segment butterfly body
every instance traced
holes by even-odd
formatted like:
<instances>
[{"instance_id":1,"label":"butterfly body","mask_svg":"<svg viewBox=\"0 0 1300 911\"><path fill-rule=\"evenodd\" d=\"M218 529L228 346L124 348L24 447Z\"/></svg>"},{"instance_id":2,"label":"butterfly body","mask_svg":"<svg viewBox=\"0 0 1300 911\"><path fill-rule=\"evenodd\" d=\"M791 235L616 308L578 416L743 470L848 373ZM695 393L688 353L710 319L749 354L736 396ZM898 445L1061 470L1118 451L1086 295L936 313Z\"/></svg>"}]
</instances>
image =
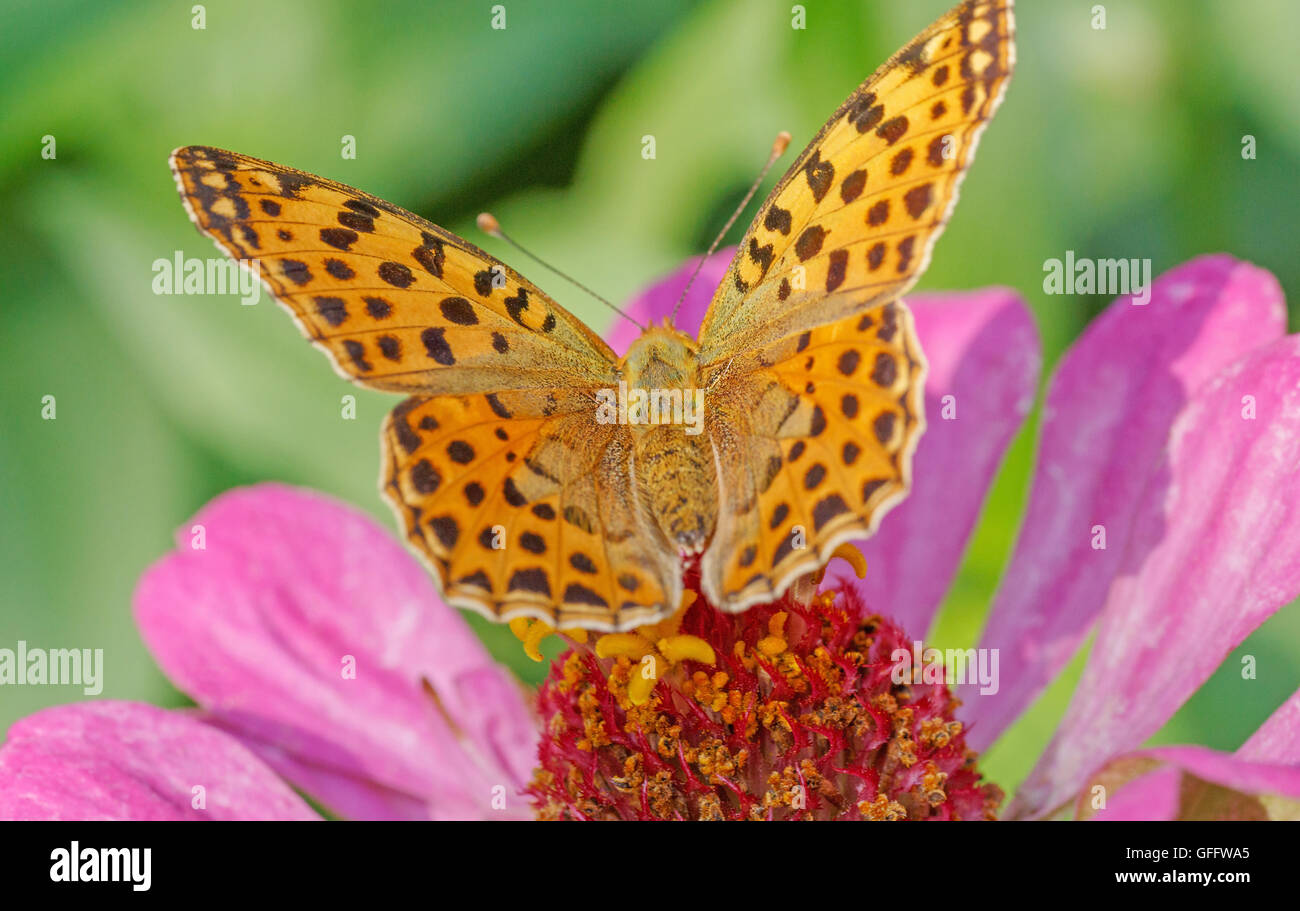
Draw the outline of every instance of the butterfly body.
<instances>
[{"instance_id":1,"label":"butterfly body","mask_svg":"<svg viewBox=\"0 0 1300 911\"><path fill-rule=\"evenodd\" d=\"M698 341L666 324L647 328L618 363L618 375L638 411L628 417L634 441L633 473L638 491L662 540L686 555L702 552L713 532L718 498L715 471L709 437L702 432L708 412L703 366L698 360Z\"/></svg>"},{"instance_id":2,"label":"butterfly body","mask_svg":"<svg viewBox=\"0 0 1300 911\"><path fill-rule=\"evenodd\" d=\"M965 0L905 46L851 94L776 185L746 233L694 339L667 324L650 326L620 359L601 338L518 273L474 245L402 208L343 184L260 159L201 145L176 149L170 163L188 213L221 250L241 260L258 259L262 281L342 375L369 388L406 394L383 425L381 487L413 547L427 559L446 601L503 620L533 616L559 628L623 631L664 618L681 605L685 561L699 559L701 591L717 609L734 612L779 597L795 580L819 569L841 543L868 536L910 487L912 455L923 431L925 361L902 295L916 282L951 211L980 134L999 103L1014 62L1012 0ZM633 409L631 398L669 402L668 422Z\"/></svg>"}]
</instances>

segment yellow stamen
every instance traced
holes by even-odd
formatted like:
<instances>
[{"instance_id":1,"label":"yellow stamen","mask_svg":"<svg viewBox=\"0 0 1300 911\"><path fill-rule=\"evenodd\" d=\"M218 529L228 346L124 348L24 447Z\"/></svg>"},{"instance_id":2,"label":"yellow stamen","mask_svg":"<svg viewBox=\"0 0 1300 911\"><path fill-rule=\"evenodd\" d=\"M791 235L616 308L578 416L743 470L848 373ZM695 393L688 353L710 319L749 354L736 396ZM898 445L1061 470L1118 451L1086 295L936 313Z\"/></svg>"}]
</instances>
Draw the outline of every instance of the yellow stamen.
<instances>
[{"instance_id":1,"label":"yellow stamen","mask_svg":"<svg viewBox=\"0 0 1300 911\"><path fill-rule=\"evenodd\" d=\"M543 662L544 658L539 649L541 642L555 630L543 621L535 621L530 627L523 641L523 647L526 655L536 662Z\"/></svg>"},{"instance_id":2,"label":"yellow stamen","mask_svg":"<svg viewBox=\"0 0 1300 911\"><path fill-rule=\"evenodd\" d=\"M675 664L688 659L712 665L716 662L716 657L713 649L706 641L698 637L687 635L676 635L660 639L657 643L658 650L670 663Z\"/></svg>"},{"instance_id":3,"label":"yellow stamen","mask_svg":"<svg viewBox=\"0 0 1300 911\"><path fill-rule=\"evenodd\" d=\"M539 647L543 640L558 631L545 622L525 617L517 617L508 622L508 628L522 643L526 655L534 661L541 662L546 660ZM586 629L574 627L560 629L557 633L577 643L586 643L588 637Z\"/></svg>"},{"instance_id":4,"label":"yellow stamen","mask_svg":"<svg viewBox=\"0 0 1300 911\"><path fill-rule=\"evenodd\" d=\"M653 689L658 680L657 671L658 660L654 660L633 668L627 684L628 698L633 705L643 705L648 702Z\"/></svg>"},{"instance_id":5,"label":"yellow stamen","mask_svg":"<svg viewBox=\"0 0 1300 911\"><path fill-rule=\"evenodd\" d=\"M511 631L523 644L523 648L526 655L535 662L541 662L546 660L539 649L540 643L548 636L555 632L554 628L542 621L529 618L516 618L509 621L508 626Z\"/></svg>"},{"instance_id":6,"label":"yellow stamen","mask_svg":"<svg viewBox=\"0 0 1300 911\"><path fill-rule=\"evenodd\" d=\"M637 660L643 655L653 650L653 646L650 640L638 633L614 633L602 635L596 640L594 648L596 656L603 659L622 655Z\"/></svg>"},{"instance_id":7,"label":"yellow stamen","mask_svg":"<svg viewBox=\"0 0 1300 911\"><path fill-rule=\"evenodd\" d=\"M867 565L864 554L855 545L846 542L842 544L833 552L831 559L838 557L849 563L854 571L858 579L864 579L867 571Z\"/></svg>"},{"instance_id":8,"label":"yellow stamen","mask_svg":"<svg viewBox=\"0 0 1300 911\"><path fill-rule=\"evenodd\" d=\"M787 650L788 644L784 636L784 628L788 613L781 610L770 617L768 623L769 636L761 639L755 644L759 651L771 658L781 654Z\"/></svg>"},{"instance_id":9,"label":"yellow stamen","mask_svg":"<svg viewBox=\"0 0 1300 911\"><path fill-rule=\"evenodd\" d=\"M685 591L679 609L671 616L654 624L645 625L630 633L612 633L599 636L594 643L594 652L599 659L616 658L627 659L631 664L626 685L627 699L633 705L643 705L648 702L658 677L675 665L686 660L693 660L708 664L716 663L716 656L711 646L700 637L679 634L682 618L698 597L695 591ZM615 674L619 668L616 664L609 681L611 692L617 692Z\"/></svg>"},{"instance_id":10,"label":"yellow stamen","mask_svg":"<svg viewBox=\"0 0 1300 911\"><path fill-rule=\"evenodd\" d=\"M838 557L849 563L859 579L865 578L867 567L865 558L859 549L851 543L843 543L837 547L825 564L815 572L811 574L811 579L814 586L820 585L829 566L830 561Z\"/></svg>"}]
</instances>

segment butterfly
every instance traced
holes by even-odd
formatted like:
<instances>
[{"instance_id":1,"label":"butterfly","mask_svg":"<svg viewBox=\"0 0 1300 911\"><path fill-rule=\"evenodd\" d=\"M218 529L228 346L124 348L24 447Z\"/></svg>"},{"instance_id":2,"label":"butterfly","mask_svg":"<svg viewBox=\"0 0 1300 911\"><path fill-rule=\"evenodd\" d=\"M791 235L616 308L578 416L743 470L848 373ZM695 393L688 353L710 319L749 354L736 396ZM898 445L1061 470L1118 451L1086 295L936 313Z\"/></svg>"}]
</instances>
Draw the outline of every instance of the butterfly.
<instances>
[{"instance_id":1,"label":"butterfly","mask_svg":"<svg viewBox=\"0 0 1300 911\"><path fill-rule=\"evenodd\" d=\"M694 339L668 321L648 327L621 358L596 334L520 274L465 240L391 203L330 180L237 153L195 145L175 150L170 164L190 217L228 256L259 262L260 278L342 376L369 388L406 395L383 425L381 486L415 550L427 558L445 600L501 621L533 617L560 629L626 630L671 616L683 600L683 567L698 559L701 591L716 608L733 613L777 598L796 580L820 569L840 544L869 535L910 487L912 454L922 433L925 360L902 296L923 272L983 129L999 104L1014 63L1012 0L967 0L933 23L854 91L778 182L750 225ZM703 396L701 433L679 422L629 423L597 414L619 386L651 395Z\"/></svg>"}]
</instances>

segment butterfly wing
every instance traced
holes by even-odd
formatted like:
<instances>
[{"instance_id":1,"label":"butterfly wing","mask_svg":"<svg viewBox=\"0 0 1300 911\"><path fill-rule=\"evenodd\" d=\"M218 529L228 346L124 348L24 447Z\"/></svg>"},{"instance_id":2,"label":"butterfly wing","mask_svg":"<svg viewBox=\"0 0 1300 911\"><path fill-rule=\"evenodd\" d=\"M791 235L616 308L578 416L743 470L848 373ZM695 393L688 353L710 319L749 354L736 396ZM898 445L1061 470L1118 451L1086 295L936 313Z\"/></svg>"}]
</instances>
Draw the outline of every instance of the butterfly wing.
<instances>
[{"instance_id":1,"label":"butterfly wing","mask_svg":"<svg viewBox=\"0 0 1300 911\"><path fill-rule=\"evenodd\" d=\"M233 259L256 264L261 279L316 346L324 351L341 375L370 388L396 392L447 393L491 392L506 389L607 385L615 356L601 338L517 273L468 242L392 204L339 183L262 160L214 148L194 146L177 149L170 160L180 193L193 222Z\"/></svg>"},{"instance_id":2,"label":"butterfly wing","mask_svg":"<svg viewBox=\"0 0 1300 911\"><path fill-rule=\"evenodd\" d=\"M723 508L701 568L703 589L714 603L732 612L778 596L796 577L821 567L840 543L869 535L910 486L911 456L923 430L924 361L907 308L899 298L917 281L957 198L957 190L985 125L999 104L1014 62L1012 0L967 0L933 24L893 57L849 97L776 186L743 239L705 318L699 337L717 420L711 423Z\"/></svg>"},{"instance_id":3,"label":"butterfly wing","mask_svg":"<svg viewBox=\"0 0 1300 911\"><path fill-rule=\"evenodd\" d=\"M614 355L599 337L516 272L457 236L381 199L323 178L232 152L197 146L177 149L170 162L191 219L229 256L248 263L340 374L368 388L414 394L396 407L384 425L382 488L418 551L428 559L447 601L504 620L527 615L561 625L618 630L656 619L679 604L681 582L672 553L645 524L629 478L627 429L597 424L595 391L613 385Z\"/></svg>"},{"instance_id":4,"label":"butterfly wing","mask_svg":"<svg viewBox=\"0 0 1300 911\"><path fill-rule=\"evenodd\" d=\"M678 561L646 520L636 486L630 483L633 441L627 427L594 422L595 397L582 390L555 391L551 402L520 391L471 396L411 397L392 412L385 424L384 490L406 528L407 535L433 566L447 601L505 621L522 615L542 619L554 626L619 631L658 620L680 604L682 588Z\"/></svg>"},{"instance_id":5,"label":"butterfly wing","mask_svg":"<svg viewBox=\"0 0 1300 911\"><path fill-rule=\"evenodd\" d=\"M934 23L866 80L841 106L774 188L749 228L707 312L700 333L702 362L724 361L903 295L919 277L956 201L959 184L973 157L979 136L999 104L1014 62L1012 0L967 0Z\"/></svg>"},{"instance_id":6,"label":"butterfly wing","mask_svg":"<svg viewBox=\"0 0 1300 911\"><path fill-rule=\"evenodd\" d=\"M841 543L871 535L888 509L904 498L910 486L912 453L924 429L924 357L916 340L910 313L900 302L889 302L773 345L763 353L771 365L739 376L715 397L712 413L718 420L709 427L719 459L718 473L721 503L717 528L701 565L702 585L711 602L731 612L776 599L796 578L821 568Z\"/></svg>"}]
</instances>

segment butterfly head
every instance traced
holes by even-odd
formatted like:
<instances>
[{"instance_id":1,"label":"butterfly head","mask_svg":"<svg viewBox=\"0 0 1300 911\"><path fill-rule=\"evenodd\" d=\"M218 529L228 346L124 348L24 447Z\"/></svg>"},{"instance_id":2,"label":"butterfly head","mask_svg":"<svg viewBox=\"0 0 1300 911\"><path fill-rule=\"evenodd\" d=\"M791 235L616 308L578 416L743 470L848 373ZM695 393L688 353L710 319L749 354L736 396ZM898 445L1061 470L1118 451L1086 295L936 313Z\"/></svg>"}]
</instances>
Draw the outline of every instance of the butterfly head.
<instances>
[{"instance_id":1,"label":"butterfly head","mask_svg":"<svg viewBox=\"0 0 1300 911\"><path fill-rule=\"evenodd\" d=\"M666 318L662 325L651 323L633 343L618 364L619 375L626 380L629 388L656 389L678 389L697 388L700 380L699 343L688 334L678 331Z\"/></svg>"}]
</instances>

